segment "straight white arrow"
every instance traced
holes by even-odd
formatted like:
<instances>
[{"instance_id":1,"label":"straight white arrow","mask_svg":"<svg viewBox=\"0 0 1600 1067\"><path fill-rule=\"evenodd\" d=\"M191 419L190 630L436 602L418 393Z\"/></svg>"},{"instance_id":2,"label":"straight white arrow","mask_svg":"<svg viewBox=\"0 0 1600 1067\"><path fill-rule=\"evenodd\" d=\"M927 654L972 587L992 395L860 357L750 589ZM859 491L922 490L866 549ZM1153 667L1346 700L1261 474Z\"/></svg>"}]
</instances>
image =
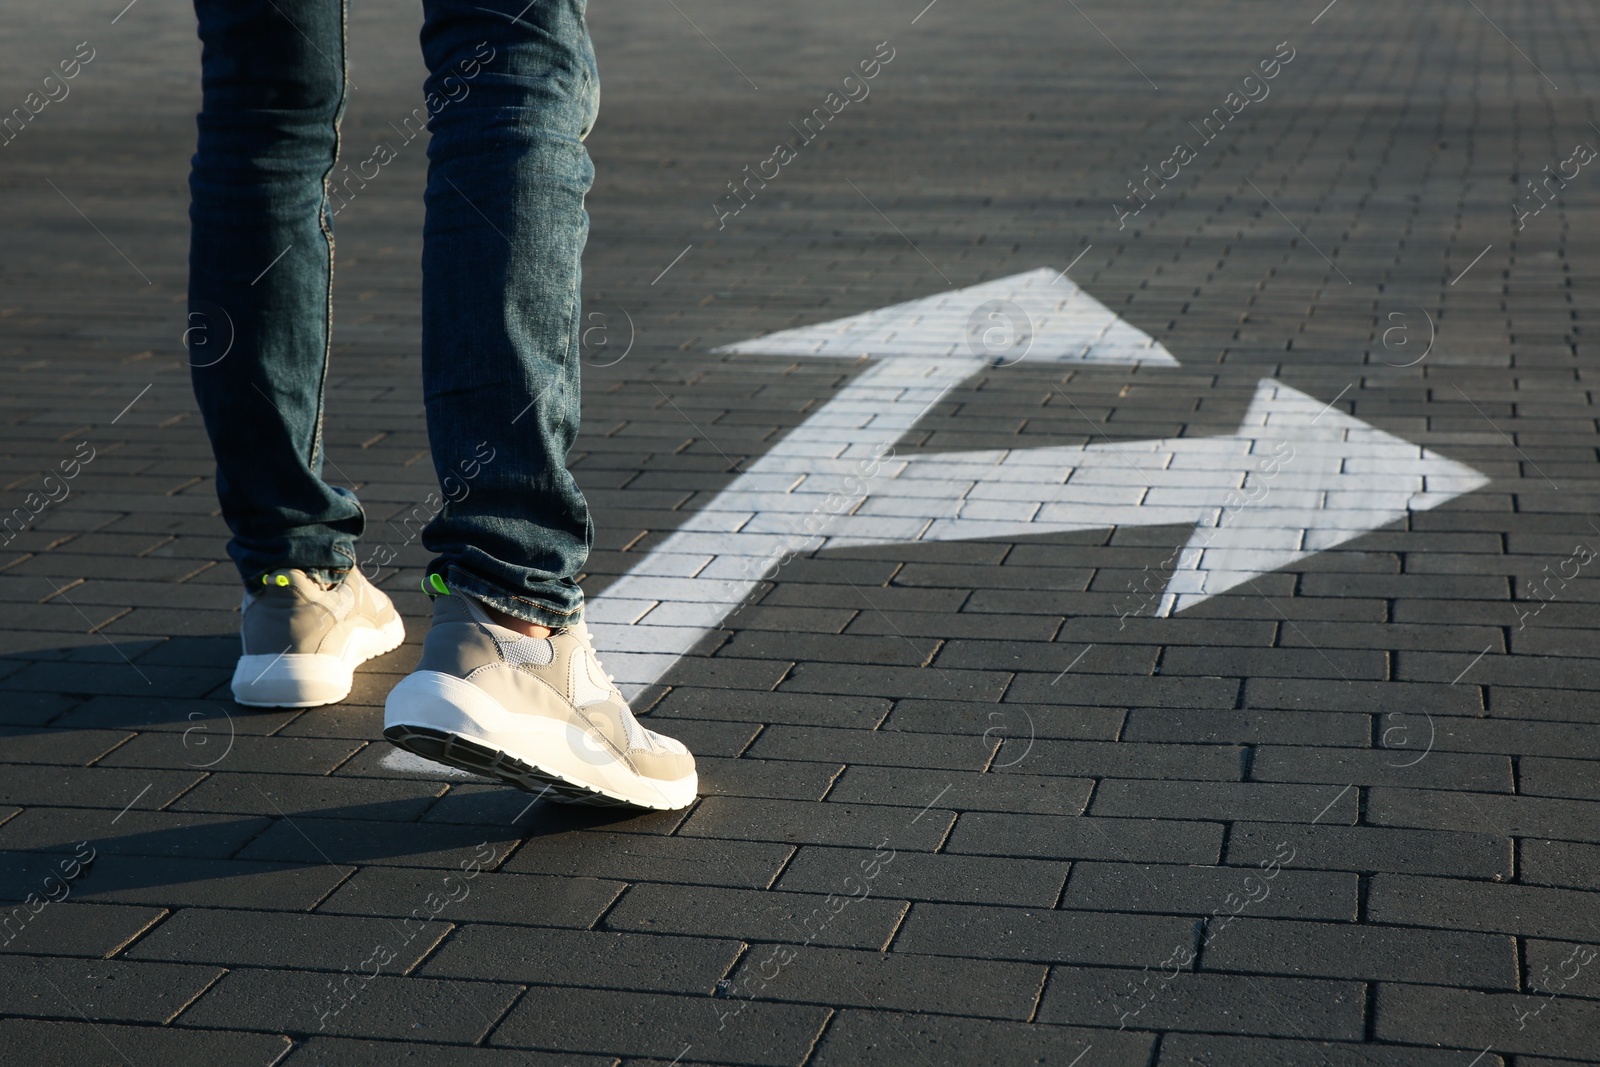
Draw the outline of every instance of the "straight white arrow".
<instances>
[{"instance_id":1,"label":"straight white arrow","mask_svg":"<svg viewBox=\"0 0 1600 1067\"><path fill-rule=\"evenodd\" d=\"M722 351L876 359L874 363L587 606L586 615L597 646L625 694L634 695L655 681L793 555L831 546L1027 536L1121 525L1192 525L1195 531L1175 561L1157 614L1163 615L1486 483L1469 468L1369 426L1272 380L1263 380L1237 432L1229 436L895 457L891 447L946 393L985 364L1026 361L1177 364L1170 353L1055 271L1044 269L823 324L769 335Z\"/></svg>"}]
</instances>

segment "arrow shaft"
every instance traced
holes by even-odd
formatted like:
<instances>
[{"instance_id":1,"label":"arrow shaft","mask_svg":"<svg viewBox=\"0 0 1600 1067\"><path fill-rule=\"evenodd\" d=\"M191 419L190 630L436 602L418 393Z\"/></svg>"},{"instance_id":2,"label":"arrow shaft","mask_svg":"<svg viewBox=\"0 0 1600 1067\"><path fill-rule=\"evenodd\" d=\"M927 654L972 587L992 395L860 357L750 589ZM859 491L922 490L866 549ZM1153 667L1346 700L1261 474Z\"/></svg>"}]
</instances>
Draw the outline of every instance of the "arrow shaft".
<instances>
[{"instance_id":1,"label":"arrow shaft","mask_svg":"<svg viewBox=\"0 0 1600 1067\"><path fill-rule=\"evenodd\" d=\"M748 465L733 482L587 606L585 614L594 642L625 694L632 695L656 681L667 668L740 605L790 557L820 547L832 528L873 493L884 471L905 463L888 456L895 441L911 429L927 410L974 370L973 362L964 359L903 357L875 363L763 456ZM913 540L927 521L918 522L908 538L888 536L908 525L904 520L886 520L876 531L890 540Z\"/></svg>"}]
</instances>

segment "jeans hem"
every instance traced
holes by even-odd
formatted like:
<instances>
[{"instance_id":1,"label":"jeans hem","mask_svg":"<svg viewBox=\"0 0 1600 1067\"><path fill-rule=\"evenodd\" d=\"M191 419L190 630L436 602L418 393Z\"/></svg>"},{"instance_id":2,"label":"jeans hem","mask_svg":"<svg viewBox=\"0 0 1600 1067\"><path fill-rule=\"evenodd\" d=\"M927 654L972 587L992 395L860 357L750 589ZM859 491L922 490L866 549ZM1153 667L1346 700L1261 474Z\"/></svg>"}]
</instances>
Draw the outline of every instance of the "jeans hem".
<instances>
[{"instance_id":1,"label":"jeans hem","mask_svg":"<svg viewBox=\"0 0 1600 1067\"><path fill-rule=\"evenodd\" d=\"M241 581L247 590L255 591L263 576L278 570L289 568L301 570L325 589L334 589L346 580L356 565L356 557L352 546L333 544L331 548L331 555L343 558L333 563L311 564L290 560L283 560L270 565L237 563L237 567Z\"/></svg>"},{"instance_id":2,"label":"jeans hem","mask_svg":"<svg viewBox=\"0 0 1600 1067\"><path fill-rule=\"evenodd\" d=\"M571 627L582 621L584 605L581 601L570 610L522 595L508 593L457 567L448 566L444 578L451 593L464 593L496 609L521 620L555 629Z\"/></svg>"}]
</instances>

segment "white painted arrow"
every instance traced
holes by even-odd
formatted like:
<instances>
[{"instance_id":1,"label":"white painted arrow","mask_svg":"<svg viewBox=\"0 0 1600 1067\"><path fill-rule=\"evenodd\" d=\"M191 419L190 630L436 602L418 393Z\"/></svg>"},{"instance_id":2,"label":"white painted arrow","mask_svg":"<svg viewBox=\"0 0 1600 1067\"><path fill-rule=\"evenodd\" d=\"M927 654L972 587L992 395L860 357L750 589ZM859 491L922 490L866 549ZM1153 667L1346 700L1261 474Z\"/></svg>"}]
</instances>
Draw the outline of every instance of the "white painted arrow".
<instances>
[{"instance_id":1,"label":"white painted arrow","mask_svg":"<svg viewBox=\"0 0 1600 1067\"><path fill-rule=\"evenodd\" d=\"M945 393L985 365L1021 361L1177 364L1170 353L1053 270L1040 270L827 323L782 332L721 350L743 353L876 359L868 369L764 455L587 607L586 614L597 647L625 693L632 696L656 680L790 557L819 548L981 538L1010 538L1123 525L1193 525L1194 532L1175 562L1157 613L1163 615L1481 485L1487 480L1471 469L1361 422L1276 382L1263 379L1237 433L1225 437L1169 439L1096 445L894 456L891 448Z\"/></svg>"}]
</instances>

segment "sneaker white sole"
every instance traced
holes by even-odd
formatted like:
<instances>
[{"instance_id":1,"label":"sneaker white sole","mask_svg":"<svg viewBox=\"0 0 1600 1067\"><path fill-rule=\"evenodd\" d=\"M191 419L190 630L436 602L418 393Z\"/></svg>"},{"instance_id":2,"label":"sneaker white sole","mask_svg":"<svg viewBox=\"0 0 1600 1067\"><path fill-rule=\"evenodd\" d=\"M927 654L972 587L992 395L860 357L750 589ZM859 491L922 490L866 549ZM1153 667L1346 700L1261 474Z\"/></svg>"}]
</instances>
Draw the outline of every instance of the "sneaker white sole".
<instances>
[{"instance_id":1,"label":"sneaker white sole","mask_svg":"<svg viewBox=\"0 0 1600 1067\"><path fill-rule=\"evenodd\" d=\"M245 655L240 657L232 681L234 700L241 705L261 707L311 707L335 703L344 699L352 689L354 669L362 663L398 648L404 639L404 622L398 616L383 627L355 631L341 655L314 653L286 653L278 655Z\"/></svg>"},{"instance_id":2,"label":"sneaker white sole","mask_svg":"<svg viewBox=\"0 0 1600 1067\"><path fill-rule=\"evenodd\" d=\"M386 701L384 736L392 743L426 759L496 779L553 800L599 806L629 806L671 811L689 806L697 797L697 773L675 780L652 779L637 773L578 724L535 714L520 714L510 711L482 689L462 679L439 672L419 670L399 682Z\"/></svg>"}]
</instances>

